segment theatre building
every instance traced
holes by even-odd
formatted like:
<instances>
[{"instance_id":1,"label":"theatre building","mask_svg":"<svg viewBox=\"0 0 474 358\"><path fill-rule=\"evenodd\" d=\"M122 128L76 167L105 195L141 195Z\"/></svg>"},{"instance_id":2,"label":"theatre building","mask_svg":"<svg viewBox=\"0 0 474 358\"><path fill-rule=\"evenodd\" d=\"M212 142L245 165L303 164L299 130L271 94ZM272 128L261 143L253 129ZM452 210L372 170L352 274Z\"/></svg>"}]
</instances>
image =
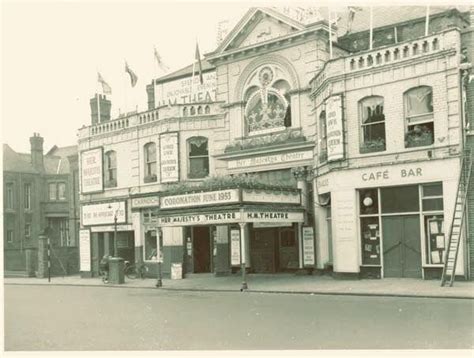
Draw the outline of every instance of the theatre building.
<instances>
[{"instance_id":1,"label":"theatre building","mask_svg":"<svg viewBox=\"0 0 474 358\"><path fill-rule=\"evenodd\" d=\"M157 261L161 261L164 275L170 275L172 265L180 264L185 274L198 273L228 274L237 270L243 262L249 272L271 273L315 269L315 248L311 174L314 162L316 125L312 111L308 83L328 58L327 46L328 30L324 20L307 17L304 24L271 9L252 8L213 52L205 55L202 85L196 75L191 89L192 65L153 81L147 88L149 110L110 120L110 100L100 94L91 100L92 124L79 130L81 178L81 270L85 276L98 274L98 262L103 255L114 253L132 262L144 262L149 268L148 275L156 275Z\"/></svg>"},{"instance_id":2,"label":"theatre building","mask_svg":"<svg viewBox=\"0 0 474 358\"><path fill-rule=\"evenodd\" d=\"M466 114L462 99L465 94L463 83L465 74L464 67L462 34L469 25L468 17L455 11L449 11L433 17L426 35L424 17L412 21L374 29L374 46L369 48L367 31L338 38L338 44L346 53L327 62L324 67L311 81L311 92L318 129L318 154L314 182L318 269L331 268L337 277L382 277L441 278L450 229L457 206L463 204L463 186L459 184L462 172L472 158L464 154ZM461 233L456 266L456 276L467 278L469 260L466 226Z\"/></svg>"}]
</instances>

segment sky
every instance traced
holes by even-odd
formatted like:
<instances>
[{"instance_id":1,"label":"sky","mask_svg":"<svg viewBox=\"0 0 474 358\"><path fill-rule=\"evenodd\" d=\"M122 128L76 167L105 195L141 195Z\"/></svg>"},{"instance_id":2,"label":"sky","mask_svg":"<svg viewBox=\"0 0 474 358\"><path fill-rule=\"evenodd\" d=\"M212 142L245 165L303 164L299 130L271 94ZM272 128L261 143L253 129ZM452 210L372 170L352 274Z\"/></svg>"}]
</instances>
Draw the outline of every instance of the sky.
<instances>
[{"instance_id":1,"label":"sky","mask_svg":"<svg viewBox=\"0 0 474 358\"><path fill-rule=\"evenodd\" d=\"M2 0L1 10L2 76L1 100L2 116L2 142L7 143L18 152L30 152L29 138L35 131L45 138L44 151L48 151L53 145L64 146L77 144L77 128L90 125L90 100L98 90L97 74L98 70L112 88L112 118L117 118L119 111L147 110L146 86L151 80L165 74L158 71L153 53L154 46L171 72L191 64L194 58L195 44L198 40L201 55L212 51L216 48L217 27L220 21L228 20L231 28L251 6L288 6L284 1L274 0L270 2L218 1L213 2L144 0L139 1L123 0L63 0L49 1ZM124 69L126 60L138 77L137 85L132 89ZM314 2L291 2L292 6L315 6ZM426 0L418 0L416 4L425 4ZM318 2L319 7L328 3Z\"/></svg>"},{"instance_id":2,"label":"sky","mask_svg":"<svg viewBox=\"0 0 474 358\"><path fill-rule=\"evenodd\" d=\"M4 1L2 7L2 140L18 152L30 152L29 138L35 131L45 138L44 151L48 151L53 145L64 146L75 145L77 141L77 129L85 125L90 125L90 108L89 101L98 88L97 75L98 70L112 88L112 117L118 116L118 111L147 110L146 86L152 79L164 74L158 71L154 57L154 45L171 72L191 64L194 58L195 42L198 41L201 54L213 51L216 46L217 26L220 21L229 20L230 24L236 23L252 4L241 2L222 3L145 1L93 1L64 1L46 2ZM138 77L137 85L132 88L124 68L125 59Z\"/></svg>"}]
</instances>

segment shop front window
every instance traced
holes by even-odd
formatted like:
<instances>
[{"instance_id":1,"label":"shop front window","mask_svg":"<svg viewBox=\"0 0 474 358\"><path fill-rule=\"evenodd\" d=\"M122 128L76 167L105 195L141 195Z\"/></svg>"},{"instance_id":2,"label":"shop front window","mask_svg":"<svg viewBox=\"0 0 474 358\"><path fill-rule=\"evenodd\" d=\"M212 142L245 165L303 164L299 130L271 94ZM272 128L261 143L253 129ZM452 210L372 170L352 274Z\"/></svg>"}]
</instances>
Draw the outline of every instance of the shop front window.
<instances>
[{"instance_id":1,"label":"shop front window","mask_svg":"<svg viewBox=\"0 0 474 358\"><path fill-rule=\"evenodd\" d=\"M429 264L438 265L444 264L444 257L446 244L446 240L443 209L443 189L441 181L436 183L423 184L421 189L422 201L422 208L424 216L425 241L426 255L426 263Z\"/></svg>"},{"instance_id":2,"label":"shop front window","mask_svg":"<svg viewBox=\"0 0 474 358\"><path fill-rule=\"evenodd\" d=\"M375 96L367 98L360 101L361 125L362 139L360 149L360 153L366 153L382 151L386 149L385 144L386 140L385 135L385 126L384 103L383 97Z\"/></svg>"},{"instance_id":3,"label":"shop front window","mask_svg":"<svg viewBox=\"0 0 474 358\"><path fill-rule=\"evenodd\" d=\"M418 185L413 185L411 186L390 187L381 189L381 205L383 214L392 213L419 212L419 194Z\"/></svg>"},{"instance_id":4,"label":"shop front window","mask_svg":"<svg viewBox=\"0 0 474 358\"><path fill-rule=\"evenodd\" d=\"M157 234L156 230L148 230L145 234L144 256L144 259L147 260L156 261L157 259Z\"/></svg>"},{"instance_id":5,"label":"shop front window","mask_svg":"<svg viewBox=\"0 0 474 358\"><path fill-rule=\"evenodd\" d=\"M378 204L379 206L378 197L378 191L375 187L374 189L367 189L359 190L359 205L362 252L362 265L380 265L381 261L380 246L380 222Z\"/></svg>"}]
</instances>

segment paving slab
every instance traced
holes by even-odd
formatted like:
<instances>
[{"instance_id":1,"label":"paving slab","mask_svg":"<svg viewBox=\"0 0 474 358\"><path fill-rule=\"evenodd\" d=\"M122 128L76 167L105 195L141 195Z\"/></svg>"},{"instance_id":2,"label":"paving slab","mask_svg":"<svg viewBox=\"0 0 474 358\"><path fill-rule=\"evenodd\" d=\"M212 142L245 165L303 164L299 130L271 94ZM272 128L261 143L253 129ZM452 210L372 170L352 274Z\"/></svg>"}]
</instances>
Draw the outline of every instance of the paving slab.
<instances>
[{"instance_id":1,"label":"paving slab","mask_svg":"<svg viewBox=\"0 0 474 358\"><path fill-rule=\"evenodd\" d=\"M474 299L474 281L461 281L455 282L453 287L441 287L439 280L426 280L402 278L347 280L335 279L329 276L307 276L288 274L276 274L272 275L260 274L247 274L247 280L248 288L245 292L319 294L347 295L388 296L419 297L458 298ZM234 275L222 277L216 277L211 274L193 274L186 278L177 280L163 279L163 290L225 291L240 292L242 280L240 276ZM47 278L32 278L22 277L4 278L4 285L15 284L92 286L134 288L150 288L155 289L156 279L151 278L130 280L126 278L126 282L120 285L110 284L104 284L100 278L82 278L78 275L59 277L52 277L49 283Z\"/></svg>"}]
</instances>

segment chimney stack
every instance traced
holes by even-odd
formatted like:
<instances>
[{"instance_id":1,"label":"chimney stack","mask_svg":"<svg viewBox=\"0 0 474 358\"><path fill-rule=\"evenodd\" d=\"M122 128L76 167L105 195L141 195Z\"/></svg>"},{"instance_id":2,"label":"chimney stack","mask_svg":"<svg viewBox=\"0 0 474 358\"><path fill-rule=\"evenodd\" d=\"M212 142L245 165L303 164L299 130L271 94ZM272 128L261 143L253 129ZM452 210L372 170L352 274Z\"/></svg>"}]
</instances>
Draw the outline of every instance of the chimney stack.
<instances>
[{"instance_id":1,"label":"chimney stack","mask_svg":"<svg viewBox=\"0 0 474 358\"><path fill-rule=\"evenodd\" d=\"M44 172L43 144L44 140L39 133L33 133L33 135L30 139L31 151L31 162L34 168L40 172Z\"/></svg>"},{"instance_id":2,"label":"chimney stack","mask_svg":"<svg viewBox=\"0 0 474 358\"><path fill-rule=\"evenodd\" d=\"M107 99L105 95L97 94L92 98L90 99L91 117L91 121L92 125L93 125L107 121L111 120L111 101ZM100 121L99 118L99 107L100 109ZM99 99L99 105L98 102L98 97Z\"/></svg>"}]
</instances>

